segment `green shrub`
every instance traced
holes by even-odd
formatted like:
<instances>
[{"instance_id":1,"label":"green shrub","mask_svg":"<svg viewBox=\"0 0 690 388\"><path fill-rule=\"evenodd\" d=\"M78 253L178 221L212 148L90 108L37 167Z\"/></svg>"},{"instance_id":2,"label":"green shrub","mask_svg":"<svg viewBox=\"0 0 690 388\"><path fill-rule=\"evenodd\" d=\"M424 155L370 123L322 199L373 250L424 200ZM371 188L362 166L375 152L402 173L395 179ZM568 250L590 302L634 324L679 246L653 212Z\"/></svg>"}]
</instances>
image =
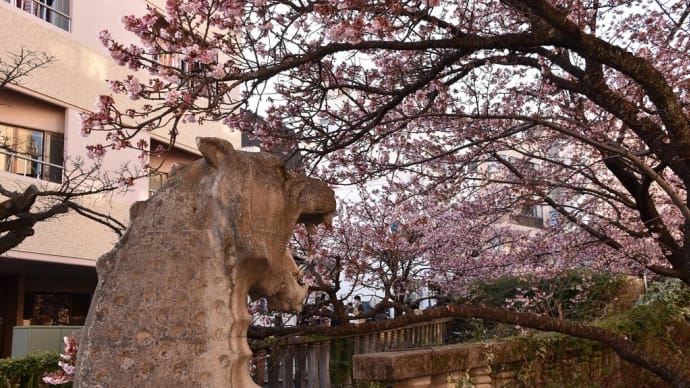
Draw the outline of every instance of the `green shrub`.
<instances>
[{"instance_id":1,"label":"green shrub","mask_svg":"<svg viewBox=\"0 0 690 388\"><path fill-rule=\"evenodd\" d=\"M612 302L624 285L623 277L613 275L609 273L580 270L570 270L561 275L554 278L542 279L538 282L539 287L552 290L555 300L562 304L564 318L579 321L589 321L603 316L606 306Z\"/></svg>"},{"instance_id":2,"label":"green shrub","mask_svg":"<svg viewBox=\"0 0 690 388\"><path fill-rule=\"evenodd\" d=\"M634 341L639 342L649 338L654 338L658 340L665 340L669 345L674 342L669 336L669 329L675 321L681 321L690 318L690 288L677 279L671 279L650 283L645 293L641 296L630 310L601 321L601 326L610 328L625 334Z\"/></svg>"},{"instance_id":3,"label":"green shrub","mask_svg":"<svg viewBox=\"0 0 690 388\"><path fill-rule=\"evenodd\" d=\"M457 299L457 303L469 303L533 313L583 322L590 322L611 313L610 306L623 290L626 283L624 277L605 273L599 273L584 269L566 271L549 278L508 276L489 281L484 280L478 281L471 285L467 293ZM512 325L508 325L477 319L455 320L448 339L449 343L484 340L493 338L506 337L523 333L523 329Z\"/></svg>"},{"instance_id":4,"label":"green shrub","mask_svg":"<svg viewBox=\"0 0 690 388\"><path fill-rule=\"evenodd\" d=\"M608 326L613 329L626 335L632 340L636 342L640 342L648 338L662 338L666 336L668 326L678 317L677 310L667 303L657 302L648 304L635 306L627 312L619 316L615 316L610 320L604 320L602 326Z\"/></svg>"},{"instance_id":5,"label":"green shrub","mask_svg":"<svg viewBox=\"0 0 690 388\"><path fill-rule=\"evenodd\" d=\"M686 285L679 279L669 279L667 280L651 282L646 291L638 300L635 305L638 306L649 305L657 303L665 304L670 306L686 317L690 317L690 287Z\"/></svg>"},{"instance_id":6,"label":"green shrub","mask_svg":"<svg viewBox=\"0 0 690 388\"><path fill-rule=\"evenodd\" d=\"M512 276L506 276L490 281L479 281L472 285L467 298L467 302L475 304L482 304L491 307L504 307L506 299L514 298L517 294L517 290L523 288L527 288L530 283L526 279Z\"/></svg>"},{"instance_id":7,"label":"green shrub","mask_svg":"<svg viewBox=\"0 0 690 388\"><path fill-rule=\"evenodd\" d=\"M38 352L23 358L10 358L0 359L0 388L37 388L42 385L41 377L46 373L56 371L58 368L59 354L54 352ZM66 387L70 385L61 385Z\"/></svg>"},{"instance_id":8,"label":"green shrub","mask_svg":"<svg viewBox=\"0 0 690 388\"><path fill-rule=\"evenodd\" d=\"M527 312L533 312L558 317L560 313L567 319L582 321L587 321L600 317L605 307L615 298L618 291L622 288L624 281L621 277L614 276L608 273L599 273L586 270L570 270L550 278L508 277L499 278L493 281L483 281L475 283L464 301L475 304L481 304L492 307L508 307ZM531 300L535 305L521 305L517 302L509 306L510 302L521 298Z\"/></svg>"}]
</instances>

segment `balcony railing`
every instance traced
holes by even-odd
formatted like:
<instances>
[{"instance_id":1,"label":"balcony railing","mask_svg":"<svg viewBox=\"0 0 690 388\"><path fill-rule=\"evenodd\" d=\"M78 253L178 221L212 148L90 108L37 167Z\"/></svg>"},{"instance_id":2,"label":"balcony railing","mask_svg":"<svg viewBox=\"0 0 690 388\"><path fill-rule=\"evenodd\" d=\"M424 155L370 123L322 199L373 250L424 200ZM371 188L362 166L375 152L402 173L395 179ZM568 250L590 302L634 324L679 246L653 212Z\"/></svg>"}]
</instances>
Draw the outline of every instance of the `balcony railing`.
<instances>
[{"instance_id":1,"label":"balcony railing","mask_svg":"<svg viewBox=\"0 0 690 388\"><path fill-rule=\"evenodd\" d=\"M63 166L32 158L30 155L26 154L13 152L0 148L0 168L2 171L11 172L16 174L40 179L57 183L61 183L63 174Z\"/></svg>"},{"instance_id":2,"label":"balcony railing","mask_svg":"<svg viewBox=\"0 0 690 388\"><path fill-rule=\"evenodd\" d=\"M291 337L286 344L274 346L269 353L265 350L258 351L254 356L252 370L255 381L267 388L311 388L352 386L352 356L358 354L384 352L441 345L448 336L453 318L443 318L427 322L412 324L401 328L344 337L313 339L306 337Z\"/></svg>"},{"instance_id":3,"label":"balcony railing","mask_svg":"<svg viewBox=\"0 0 690 388\"><path fill-rule=\"evenodd\" d=\"M537 217L526 215L513 215L512 218L515 223L519 225L535 228L544 228L544 221L542 217Z\"/></svg>"},{"instance_id":4,"label":"balcony railing","mask_svg":"<svg viewBox=\"0 0 690 388\"><path fill-rule=\"evenodd\" d=\"M67 3L67 11L58 9L38 0L4 0L7 2L16 7L21 9L54 25L67 31L70 31L71 27L71 18L69 14L69 3Z\"/></svg>"}]
</instances>

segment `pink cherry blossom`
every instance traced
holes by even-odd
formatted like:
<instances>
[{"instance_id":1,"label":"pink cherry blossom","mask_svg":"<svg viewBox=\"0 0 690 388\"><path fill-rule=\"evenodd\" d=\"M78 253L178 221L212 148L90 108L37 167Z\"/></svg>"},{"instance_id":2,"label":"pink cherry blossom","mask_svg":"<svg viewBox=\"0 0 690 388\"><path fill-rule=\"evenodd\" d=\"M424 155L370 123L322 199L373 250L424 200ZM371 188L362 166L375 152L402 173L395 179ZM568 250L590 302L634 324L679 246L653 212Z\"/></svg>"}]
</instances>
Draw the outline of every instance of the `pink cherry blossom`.
<instances>
[{"instance_id":1,"label":"pink cherry blossom","mask_svg":"<svg viewBox=\"0 0 690 388\"><path fill-rule=\"evenodd\" d=\"M111 83L112 102L104 97L92 112L82 116L85 134L102 130L110 133L110 144L89 148L90 155L130 146L132 136L156 123L194 122L219 121L248 134L276 152L301 152L302 168L330 182L353 185L384 180L393 205L382 203L410 221L406 226L420 234L415 252L431 266L426 279L446 275L445 287L460 289L469 277L491 277L506 273L547 273L578 265L636 274L646 270L690 280L690 258L685 225L690 223L690 210L686 198L690 175L689 81L690 69L687 1L644 1L632 8L625 2L560 1L498 2L479 0L463 3L435 0L412 3L358 0L307 2L301 7L287 7L280 1L170 0L161 16L158 10L124 18L125 27L140 39L140 45L123 45L103 32L100 37L116 62L151 75L145 83L129 78ZM148 108L131 112L114 101L123 96L149 100ZM517 222L533 223L533 229L511 227Z\"/></svg>"}]
</instances>

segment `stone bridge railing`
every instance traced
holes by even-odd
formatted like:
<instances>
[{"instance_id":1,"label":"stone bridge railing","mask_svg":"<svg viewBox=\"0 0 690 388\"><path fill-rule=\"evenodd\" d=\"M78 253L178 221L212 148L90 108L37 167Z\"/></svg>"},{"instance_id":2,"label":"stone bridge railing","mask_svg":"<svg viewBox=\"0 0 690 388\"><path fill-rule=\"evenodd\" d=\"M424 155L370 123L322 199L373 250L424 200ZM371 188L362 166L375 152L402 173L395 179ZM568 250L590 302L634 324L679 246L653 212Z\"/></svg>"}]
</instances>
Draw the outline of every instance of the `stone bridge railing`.
<instances>
[{"instance_id":1,"label":"stone bridge railing","mask_svg":"<svg viewBox=\"0 0 690 388\"><path fill-rule=\"evenodd\" d=\"M353 356L353 373L354 381L365 383L376 382L387 388L440 388L463 387L484 388L519 387L665 387L664 383L640 368L621 360L615 352L599 344L589 343L583 347L573 346L574 342L554 345L566 347L555 352L547 346L527 347L517 339L509 342L470 343L400 351L360 354Z\"/></svg>"},{"instance_id":2,"label":"stone bridge railing","mask_svg":"<svg viewBox=\"0 0 690 388\"><path fill-rule=\"evenodd\" d=\"M400 328L373 333L338 338L318 339L311 337L293 337L284 345L277 346L267 351L256 353L254 374L256 383L265 387L298 388L318 388L336 386L348 386L352 384L352 356L359 354L374 353L441 345L447 337L452 318L414 324Z\"/></svg>"},{"instance_id":3,"label":"stone bridge railing","mask_svg":"<svg viewBox=\"0 0 690 388\"><path fill-rule=\"evenodd\" d=\"M598 343L569 337L537 336L520 337L504 341L442 345L453 325L453 318L415 324L397 329L368 334L334 338L296 337L259 355L255 368L255 381L264 387L307 388L335 388L372 385L389 388L436 388L473 387L477 388L522 387L598 386L613 387L663 387L663 382L640 368L621 360L612 350Z\"/></svg>"}]
</instances>

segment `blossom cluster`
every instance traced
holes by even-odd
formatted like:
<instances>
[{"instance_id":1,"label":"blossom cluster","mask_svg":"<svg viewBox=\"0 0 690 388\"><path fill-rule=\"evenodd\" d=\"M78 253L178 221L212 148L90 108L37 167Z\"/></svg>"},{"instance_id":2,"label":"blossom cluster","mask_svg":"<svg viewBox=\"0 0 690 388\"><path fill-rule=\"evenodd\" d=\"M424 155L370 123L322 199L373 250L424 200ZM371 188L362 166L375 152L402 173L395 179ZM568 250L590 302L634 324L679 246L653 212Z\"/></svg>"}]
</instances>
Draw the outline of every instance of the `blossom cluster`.
<instances>
[{"instance_id":1,"label":"blossom cluster","mask_svg":"<svg viewBox=\"0 0 690 388\"><path fill-rule=\"evenodd\" d=\"M63 354L60 354L60 361L57 363L60 369L43 376L42 381L50 385L58 385L67 383L73 381L76 370L76 358L78 350L78 346L76 340L73 336L65 336L63 340L65 344L65 349Z\"/></svg>"},{"instance_id":2,"label":"blossom cluster","mask_svg":"<svg viewBox=\"0 0 690 388\"><path fill-rule=\"evenodd\" d=\"M124 17L125 28L140 39L140 45L119 44L105 31L100 38L115 61L138 72L111 84L113 96L101 96L93 112L83 115L84 132L108 130L110 144L91 146L89 154L100 158L105 150L126 148L135 132L166 124L174 135L178 125L198 125L208 120L219 121L262 142L267 149L301 155L302 168L330 182L351 185L385 181L385 195L374 195L351 207L336 236L316 252L332 261L346 256L351 263L342 268L354 283L390 284L408 268L400 263L421 262L427 282L458 289L471 278L530 273L542 274L580 266L635 274L650 268L687 268L686 224L690 221L690 210L685 199L690 181L686 160L690 160L690 92L690 34L677 21L687 19L687 1L642 1L634 8L628 2L544 1L539 4L474 0L460 4L450 1L308 1L293 8L280 1L168 0L164 11L150 9L145 15ZM148 100L146 109L127 111L114 101L127 98ZM405 233L390 233L395 222ZM522 222L532 227L511 227Z\"/></svg>"}]
</instances>

